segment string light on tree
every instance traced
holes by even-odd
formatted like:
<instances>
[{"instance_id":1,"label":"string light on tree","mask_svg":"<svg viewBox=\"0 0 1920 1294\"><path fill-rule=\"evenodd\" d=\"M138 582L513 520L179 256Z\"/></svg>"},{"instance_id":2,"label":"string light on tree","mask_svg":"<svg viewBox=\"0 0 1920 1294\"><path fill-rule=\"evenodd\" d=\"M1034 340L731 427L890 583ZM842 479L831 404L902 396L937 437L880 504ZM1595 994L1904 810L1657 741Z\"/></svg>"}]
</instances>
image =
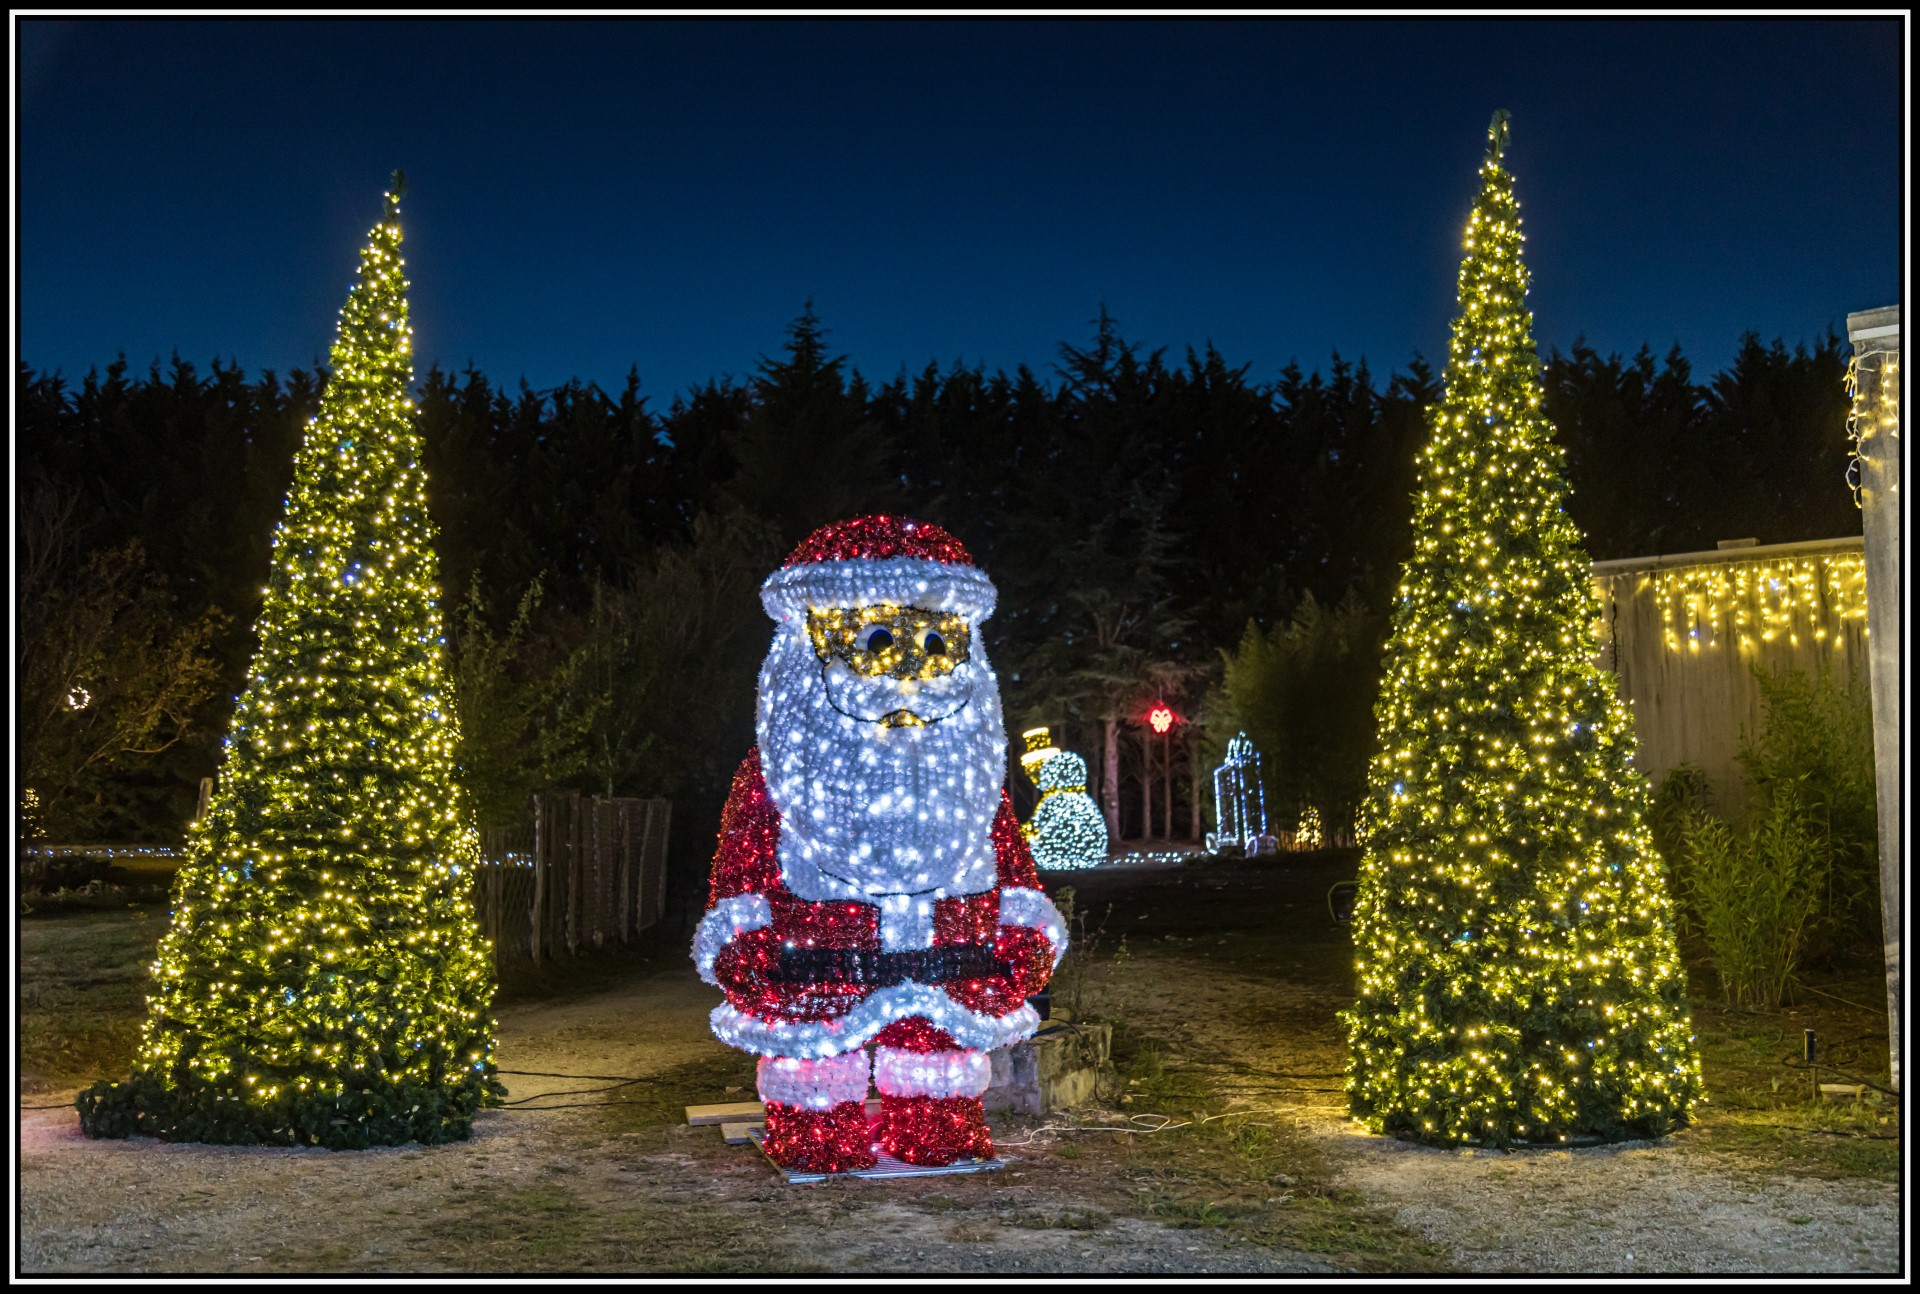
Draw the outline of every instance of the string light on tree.
<instances>
[{"instance_id":1,"label":"string light on tree","mask_svg":"<svg viewBox=\"0 0 1920 1294\"><path fill-rule=\"evenodd\" d=\"M1156 735L1165 736L1173 727L1176 718L1173 711L1164 703L1156 703L1147 714L1147 724Z\"/></svg>"},{"instance_id":2,"label":"string light on tree","mask_svg":"<svg viewBox=\"0 0 1920 1294\"><path fill-rule=\"evenodd\" d=\"M175 884L173 920L159 947L147 1020L131 1080L96 1084L77 1099L89 1136L152 1135L171 1140L354 1147L467 1137L475 1110L495 1092L492 958L475 922L471 894L478 842L455 770L457 729L444 649L433 539L410 388L411 349L396 178L339 320L327 390L299 450L257 626L259 646L230 726L219 779L206 814L189 829L187 859Z\"/></svg>"},{"instance_id":3,"label":"string light on tree","mask_svg":"<svg viewBox=\"0 0 1920 1294\"><path fill-rule=\"evenodd\" d=\"M1703 1092L1663 865L1647 826L1647 785L1632 768L1633 728L1610 678L1593 663L1589 628L1601 613L1579 532L1565 513L1560 451L1544 416L1512 177L1501 163L1508 124L1497 113L1467 234L1443 400L1429 412L1429 438L1419 457L1413 552L1398 590L1377 713L1380 744L1371 765L1355 918L1359 1000L1343 1016L1349 1044L1347 1088L1353 1115L1368 1128L1443 1143L1555 1142L1586 1134L1615 1139L1663 1134L1682 1121Z\"/></svg>"},{"instance_id":4,"label":"string light on tree","mask_svg":"<svg viewBox=\"0 0 1920 1294\"><path fill-rule=\"evenodd\" d=\"M1322 819L1318 809L1309 805L1303 810L1297 827L1294 834L1294 848L1308 851L1321 849L1325 842Z\"/></svg>"}]
</instances>

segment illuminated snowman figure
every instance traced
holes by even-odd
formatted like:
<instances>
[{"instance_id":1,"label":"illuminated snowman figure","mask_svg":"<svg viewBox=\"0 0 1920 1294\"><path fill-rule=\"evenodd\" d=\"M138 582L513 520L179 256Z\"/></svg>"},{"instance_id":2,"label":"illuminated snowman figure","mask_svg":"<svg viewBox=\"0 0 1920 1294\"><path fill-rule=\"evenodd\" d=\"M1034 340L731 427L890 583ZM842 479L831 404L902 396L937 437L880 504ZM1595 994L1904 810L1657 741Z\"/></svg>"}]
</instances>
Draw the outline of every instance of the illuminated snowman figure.
<instances>
[{"instance_id":1,"label":"illuminated snowman figure","mask_svg":"<svg viewBox=\"0 0 1920 1294\"><path fill-rule=\"evenodd\" d=\"M1089 868L1107 861L1108 841L1105 819L1087 790L1087 765L1082 757L1070 751L1059 751L1039 763L1032 776L1042 795L1024 830L1038 866L1048 870Z\"/></svg>"},{"instance_id":2,"label":"illuminated snowman figure","mask_svg":"<svg viewBox=\"0 0 1920 1294\"><path fill-rule=\"evenodd\" d=\"M1039 1018L1026 999L1045 985L1066 946L1064 922L1044 893L1004 789L1005 741L998 687L978 628L994 609L995 589L955 538L938 527L882 515L837 523L812 534L761 587L761 601L778 626L759 678L756 743L733 778L712 870L710 906L695 935L694 956L700 975L727 995L711 1017L718 1038L759 1056L757 1085L765 1108L765 1149L783 1167L828 1173L872 1167L879 1148L909 1163L939 1165L993 1154L981 1103L990 1075L987 1051L1030 1037ZM870 1078L880 1094L879 1122L870 1126L864 1105Z\"/></svg>"}]
</instances>

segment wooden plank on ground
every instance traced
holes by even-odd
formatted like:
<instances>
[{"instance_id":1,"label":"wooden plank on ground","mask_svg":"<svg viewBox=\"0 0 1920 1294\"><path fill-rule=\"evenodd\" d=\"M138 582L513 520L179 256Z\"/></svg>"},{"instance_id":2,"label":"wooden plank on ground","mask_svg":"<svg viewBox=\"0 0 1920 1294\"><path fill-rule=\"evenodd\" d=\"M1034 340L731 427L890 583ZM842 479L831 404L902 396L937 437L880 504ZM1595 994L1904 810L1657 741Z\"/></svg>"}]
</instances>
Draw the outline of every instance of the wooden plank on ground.
<instances>
[{"instance_id":1,"label":"wooden plank on ground","mask_svg":"<svg viewBox=\"0 0 1920 1294\"><path fill-rule=\"evenodd\" d=\"M720 1124L725 1144L730 1145L746 1144L752 1141L754 1134L764 1132L763 1122L728 1122Z\"/></svg>"},{"instance_id":2,"label":"wooden plank on ground","mask_svg":"<svg viewBox=\"0 0 1920 1294\"><path fill-rule=\"evenodd\" d=\"M764 1105L759 1102L737 1102L733 1103L690 1106L686 1107L687 1123L691 1126L700 1126L738 1122L755 1122L764 1120Z\"/></svg>"}]
</instances>

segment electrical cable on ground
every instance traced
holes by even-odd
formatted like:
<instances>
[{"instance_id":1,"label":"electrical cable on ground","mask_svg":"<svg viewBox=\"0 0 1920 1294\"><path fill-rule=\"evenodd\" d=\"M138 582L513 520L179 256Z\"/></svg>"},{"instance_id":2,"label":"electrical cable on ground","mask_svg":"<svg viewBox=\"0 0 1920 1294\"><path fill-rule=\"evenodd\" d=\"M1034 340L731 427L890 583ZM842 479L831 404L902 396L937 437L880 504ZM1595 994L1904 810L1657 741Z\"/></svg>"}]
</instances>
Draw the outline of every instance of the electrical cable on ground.
<instances>
[{"instance_id":1,"label":"electrical cable on ground","mask_svg":"<svg viewBox=\"0 0 1920 1294\"><path fill-rule=\"evenodd\" d=\"M1816 1061L1809 1063L1789 1055L1782 1058L1782 1065L1790 1069L1801 1070L1826 1071L1840 1078L1875 1090L1889 1096L1897 1097L1898 1093L1889 1088L1868 1079L1839 1069L1823 1061Z\"/></svg>"}]
</instances>

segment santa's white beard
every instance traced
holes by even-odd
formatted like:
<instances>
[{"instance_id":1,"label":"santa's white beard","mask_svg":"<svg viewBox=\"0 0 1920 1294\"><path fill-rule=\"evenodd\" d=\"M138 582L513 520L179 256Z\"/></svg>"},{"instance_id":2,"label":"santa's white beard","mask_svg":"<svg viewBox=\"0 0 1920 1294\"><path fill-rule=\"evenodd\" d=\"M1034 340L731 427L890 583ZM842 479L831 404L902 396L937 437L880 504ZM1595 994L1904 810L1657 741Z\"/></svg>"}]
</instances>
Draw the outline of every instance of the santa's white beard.
<instances>
[{"instance_id":1,"label":"santa's white beard","mask_svg":"<svg viewBox=\"0 0 1920 1294\"><path fill-rule=\"evenodd\" d=\"M944 677L922 683L861 676L836 658L824 669L802 629L782 624L761 671L756 725L765 783L782 820L778 852L786 887L808 900L859 900L880 905L884 947L930 947L932 902L938 898L987 891L997 879L991 833L1004 779L1005 739L996 679L976 632L969 659ZM885 727L879 718L903 707L929 721L925 726Z\"/></svg>"}]
</instances>

